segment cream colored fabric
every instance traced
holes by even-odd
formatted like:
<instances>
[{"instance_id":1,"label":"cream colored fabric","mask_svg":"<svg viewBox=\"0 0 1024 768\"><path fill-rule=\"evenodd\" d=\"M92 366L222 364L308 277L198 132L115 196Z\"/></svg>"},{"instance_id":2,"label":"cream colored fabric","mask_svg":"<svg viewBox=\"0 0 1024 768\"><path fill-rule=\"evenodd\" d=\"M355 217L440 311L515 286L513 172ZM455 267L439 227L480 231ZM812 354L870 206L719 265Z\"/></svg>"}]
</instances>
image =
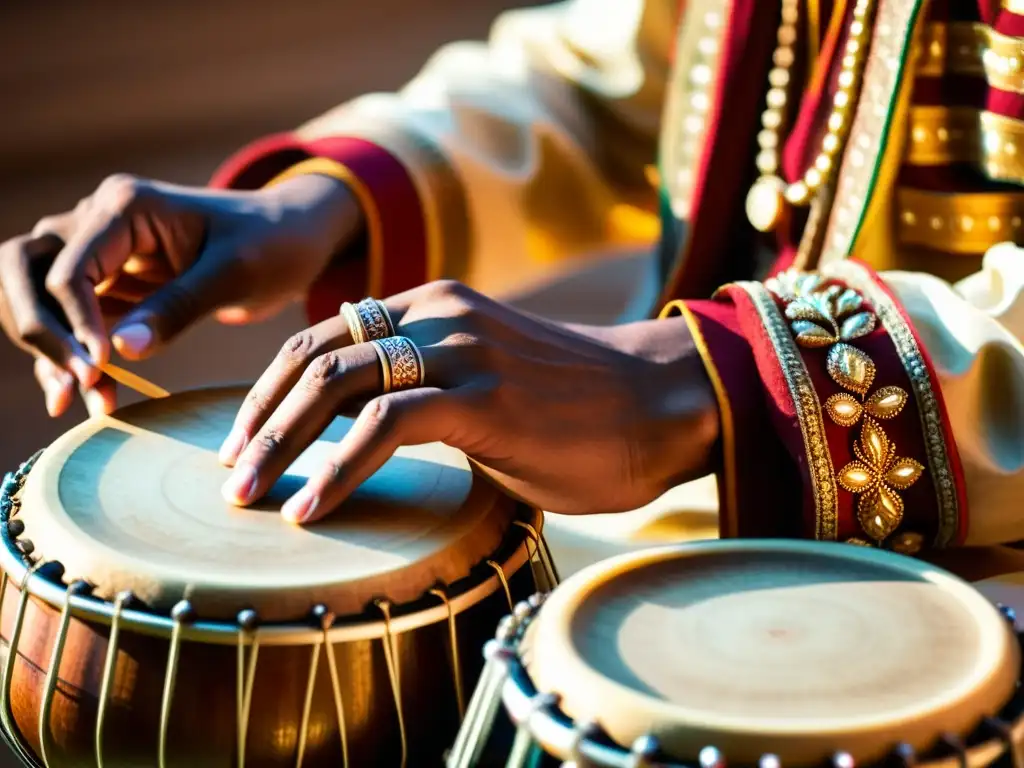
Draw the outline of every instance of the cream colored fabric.
<instances>
[{"instance_id":1,"label":"cream colored fabric","mask_svg":"<svg viewBox=\"0 0 1024 768\"><path fill-rule=\"evenodd\" d=\"M529 288L579 265L579 261L646 249L657 238L656 193L643 171L656 160L659 118L668 75L671 43L677 24L678 0L569 0L558 4L507 12L498 18L487 43L460 42L446 46L399 93L367 95L339 107L302 127L298 133L308 139L340 134L367 138L394 152L412 172L440 233L439 271L495 296ZM469 220L468 247L448 236L467 216L458 209L459 189Z\"/></svg>"},{"instance_id":2,"label":"cream colored fabric","mask_svg":"<svg viewBox=\"0 0 1024 768\"><path fill-rule=\"evenodd\" d=\"M1024 250L1007 243L991 249L985 257L983 270L954 285L923 273L887 272L881 276L903 302L937 370L956 442L965 471L970 514L969 544L989 544L1024 540L1024 322Z\"/></svg>"}]
</instances>

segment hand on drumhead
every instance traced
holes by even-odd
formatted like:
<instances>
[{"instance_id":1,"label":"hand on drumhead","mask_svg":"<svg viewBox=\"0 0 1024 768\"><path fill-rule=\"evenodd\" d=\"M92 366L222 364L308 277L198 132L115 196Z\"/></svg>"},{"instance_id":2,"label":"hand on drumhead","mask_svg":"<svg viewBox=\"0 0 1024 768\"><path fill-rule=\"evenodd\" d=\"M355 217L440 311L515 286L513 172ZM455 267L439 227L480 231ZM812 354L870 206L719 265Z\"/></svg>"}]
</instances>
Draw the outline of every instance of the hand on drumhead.
<instances>
[{"instance_id":1,"label":"hand on drumhead","mask_svg":"<svg viewBox=\"0 0 1024 768\"><path fill-rule=\"evenodd\" d=\"M149 357L192 324L214 311L223 322L239 323L265 317L303 295L341 245L356 232L361 220L355 200L341 182L310 174L255 192L228 192L178 186L126 176L110 177L72 211L40 220L32 232L0 244L0 324L13 342L36 358L35 370L51 416L61 415L71 403L76 383L83 392L91 413L113 409L113 383L103 378L98 367L109 359L111 343L128 360Z\"/></svg>"},{"instance_id":2,"label":"hand on drumhead","mask_svg":"<svg viewBox=\"0 0 1024 768\"><path fill-rule=\"evenodd\" d=\"M710 471L718 432L718 418L713 391L687 327L682 320L653 321L614 328L567 327L528 315L486 298L456 283L439 281L384 301L396 333L389 341L355 343L348 320L341 314L290 338L250 392L221 451L222 462L236 468L223 489L227 499L242 506L260 498L339 413L358 413L353 427L333 450L331 459L281 509L285 517L298 523L319 519L339 505L401 446L441 442L462 450L489 475L514 494L546 510L569 513L617 512L644 505L677 483Z\"/></svg>"}]
</instances>

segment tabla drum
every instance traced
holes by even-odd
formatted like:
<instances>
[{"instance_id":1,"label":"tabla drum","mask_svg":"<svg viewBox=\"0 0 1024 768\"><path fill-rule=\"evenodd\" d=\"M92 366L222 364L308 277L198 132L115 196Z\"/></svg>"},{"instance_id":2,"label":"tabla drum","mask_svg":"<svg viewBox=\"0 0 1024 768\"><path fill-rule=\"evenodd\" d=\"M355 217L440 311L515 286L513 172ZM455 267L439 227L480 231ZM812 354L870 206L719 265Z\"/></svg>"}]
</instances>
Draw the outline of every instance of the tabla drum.
<instances>
[{"instance_id":1,"label":"tabla drum","mask_svg":"<svg viewBox=\"0 0 1024 768\"><path fill-rule=\"evenodd\" d=\"M464 703L482 666L479 649L516 600L554 583L540 536L541 516L474 474L463 455L438 444L401 450L332 516L304 528L285 523L277 511L350 424L339 418L259 505L241 510L222 501L219 490L228 474L215 457L245 391L213 388L146 402L76 427L4 481L0 503L0 558L3 574L0 632L7 643L0 694L0 723L22 760L30 765L123 767L346 766L437 765L457 730Z\"/></svg>"},{"instance_id":2,"label":"tabla drum","mask_svg":"<svg viewBox=\"0 0 1024 768\"><path fill-rule=\"evenodd\" d=\"M493 765L587 767L685 766L711 768L738 765L766 768L898 763L948 768L989 766L1009 754L1018 767L1024 728L1019 688L1020 645L1008 617L966 582L931 565L887 552L829 542L729 540L689 543L623 555L584 570L565 580L546 600L536 597L518 605L486 648L486 665L448 759L447 768Z\"/></svg>"}]
</instances>

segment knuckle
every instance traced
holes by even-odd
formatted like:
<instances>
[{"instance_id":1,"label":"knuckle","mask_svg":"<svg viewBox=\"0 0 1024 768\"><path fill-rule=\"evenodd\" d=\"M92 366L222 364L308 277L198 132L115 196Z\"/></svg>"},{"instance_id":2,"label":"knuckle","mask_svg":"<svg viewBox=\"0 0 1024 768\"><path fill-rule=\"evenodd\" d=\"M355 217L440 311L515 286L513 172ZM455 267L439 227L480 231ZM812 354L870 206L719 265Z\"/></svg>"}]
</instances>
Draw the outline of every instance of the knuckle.
<instances>
[{"instance_id":1,"label":"knuckle","mask_svg":"<svg viewBox=\"0 0 1024 768\"><path fill-rule=\"evenodd\" d=\"M115 210L122 210L128 207L138 198L141 188L141 181L133 175L124 173L119 173L107 177L99 186L96 193L96 197L104 207Z\"/></svg>"},{"instance_id":2,"label":"knuckle","mask_svg":"<svg viewBox=\"0 0 1024 768\"><path fill-rule=\"evenodd\" d=\"M71 281L71 275L63 270L51 269L46 275L44 282L44 286L47 292L54 296L59 297L67 295Z\"/></svg>"},{"instance_id":3,"label":"knuckle","mask_svg":"<svg viewBox=\"0 0 1024 768\"><path fill-rule=\"evenodd\" d=\"M272 453L281 448L285 441L285 435L280 430L268 428L260 431L254 441L262 453Z\"/></svg>"},{"instance_id":4,"label":"knuckle","mask_svg":"<svg viewBox=\"0 0 1024 768\"><path fill-rule=\"evenodd\" d=\"M442 279L430 283L425 286L427 297L433 300L441 300L453 298L460 298L466 296L468 291L465 285L458 281L451 279Z\"/></svg>"},{"instance_id":5,"label":"knuckle","mask_svg":"<svg viewBox=\"0 0 1024 768\"><path fill-rule=\"evenodd\" d=\"M14 326L17 339L24 344L32 347L36 347L43 343L48 332L45 326L34 312L24 316L18 316L14 318Z\"/></svg>"},{"instance_id":6,"label":"knuckle","mask_svg":"<svg viewBox=\"0 0 1024 768\"><path fill-rule=\"evenodd\" d=\"M32 231L32 237L41 237L45 235L55 235L60 233L63 229L66 222L66 217L59 215L50 215L42 218L37 222Z\"/></svg>"},{"instance_id":7,"label":"knuckle","mask_svg":"<svg viewBox=\"0 0 1024 768\"><path fill-rule=\"evenodd\" d=\"M319 389L343 376L347 367L340 351L335 350L319 356L315 358L306 370L305 379L307 385L315 389Z\"/></svg>"},{"instance_id":8,"label":"knuckle","mask_svg":"<svg viewBox=\"0 0 1024 768\"><path fill-rule=\"evenodd\" d=\"M284 362L290 364L305 362L315 345L315 339L311 331L307 330L303 330L289 337L282 346L279 355L280 359Z\"/></svg>"},{"instance_id":9,"label":"knuckle","mask_svg":"<svg viewBox=\"0 0 1024 768\"><path fill-rule=\"evenodd\" d=\"M245 401L246 409L251 412L259 414L267 412L271 408L272 404L271 398L260 389L253 389L247 395Z\"/></svg>"},{"instance_id":10,"label":"knuckle","mask_svg":"<svg viewBox=\"0 0 1024 768\"><path fill-rule=\"evenodd\" d=\"M394 428L398 415L391 399L384 397L377 397L368 402L364 409L363 416L368 426L375 431L384 431Z\"/></svg>"}]
</instances>

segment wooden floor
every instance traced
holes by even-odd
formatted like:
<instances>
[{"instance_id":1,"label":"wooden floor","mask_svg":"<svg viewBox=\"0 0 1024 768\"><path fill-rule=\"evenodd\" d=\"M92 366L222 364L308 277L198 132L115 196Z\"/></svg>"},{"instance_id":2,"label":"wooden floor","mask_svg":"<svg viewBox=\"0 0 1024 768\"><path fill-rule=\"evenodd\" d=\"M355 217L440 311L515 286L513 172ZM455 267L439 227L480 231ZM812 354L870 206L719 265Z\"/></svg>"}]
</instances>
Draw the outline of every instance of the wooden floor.
<instances>
[{"instance_id":1,"label":"wooden floor","mask_svg":"<svg viewBox=\"0 0 1024 768\"><path fill-rule=\"evenodd\" d=\"M63 0L44 3L1 3L0 13L0 239L30 228L40 216L69 208L107 174L122 170L184 183L202 183L221 158L251 138L293 126L362 91L394 88L407 79L439 44L447 40L483 37L497 11L514 0L374 0L368 3L339 0L187 0L145 2L106 0L86 3ZM232 330L209 323L194 330L168 354L137 370L170 389L217 382L252 380L302 318L297 310L260 326ZM26 357L0 338L0 468L11 468L84 416L82 409L55 423L47 418ZM0 757L0 768L15 765L13 758Z\"/></svg>"}]
</instances>

